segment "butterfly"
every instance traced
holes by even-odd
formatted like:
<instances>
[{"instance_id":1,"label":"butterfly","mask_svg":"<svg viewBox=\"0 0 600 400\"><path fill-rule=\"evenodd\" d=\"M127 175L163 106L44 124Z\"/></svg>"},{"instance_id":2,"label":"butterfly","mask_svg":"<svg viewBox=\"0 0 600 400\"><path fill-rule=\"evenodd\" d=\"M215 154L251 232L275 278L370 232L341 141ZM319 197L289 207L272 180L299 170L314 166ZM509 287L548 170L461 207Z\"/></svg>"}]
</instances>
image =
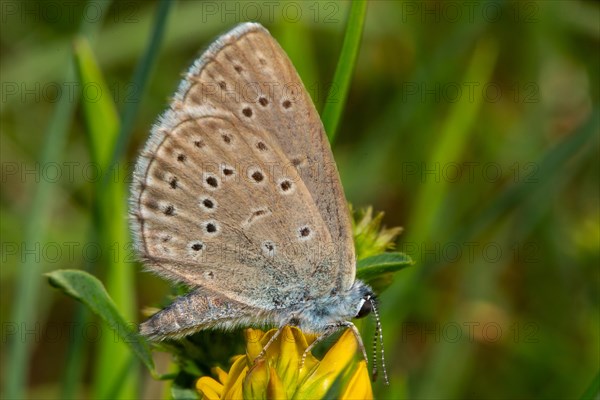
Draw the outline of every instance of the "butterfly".
<instances>
[{"instance_id":1,"label":"butterfly","mask_svg":"<svg viewBox=\"0 0 600 400\"><path fill-rule=\"evenodd\" d=\"M188 70L166 112L160 116L136 164L130 199L130 220L136 247L147 269L169 280L187 285L193 289L140 325L140 332L152 340L181 337L205 329L229 329L253 325L296 326L304 331L321 335L311 346L341 328L348 327L354 331L366 360L365 351L357 329L351 320L377 310L374 293L368 285L355 278L356 262L349 210L323 124L293 65L281 47L265 28L256 23L244 23L218 38Z\"/></svg>"}]
</instances>

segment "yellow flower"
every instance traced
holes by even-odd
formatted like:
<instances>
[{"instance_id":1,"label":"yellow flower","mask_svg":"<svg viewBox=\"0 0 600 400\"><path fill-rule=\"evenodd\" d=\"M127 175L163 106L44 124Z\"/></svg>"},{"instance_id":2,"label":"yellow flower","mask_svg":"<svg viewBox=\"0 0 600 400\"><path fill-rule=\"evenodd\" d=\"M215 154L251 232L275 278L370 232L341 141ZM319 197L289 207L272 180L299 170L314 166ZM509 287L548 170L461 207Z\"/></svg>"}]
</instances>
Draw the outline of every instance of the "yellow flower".
<instances>
[{"instance_id":1,"label":"yellow flower","mask_svg":"<svg viewBox=\"0 0 600 400\"><path fill-rule=\"evenodd\" d=\"M346 399L372 399L373 395L366 362L359 353L356 339L350 329L346 330L339 339L328 351L320 361L309 352L301 368L301 360L305 350L315 339L315 335L304 335L298 328L285 326L278 338L269 347L263 358L255 360L271 337L275 334L276 328L265 333L259 330L246 329L246 355L235 356L228 373L217 367L212 370L217 380L210 377L200 377L195 386L205 399L320 399L324 397Z\"/></svg>"}]
</instances>

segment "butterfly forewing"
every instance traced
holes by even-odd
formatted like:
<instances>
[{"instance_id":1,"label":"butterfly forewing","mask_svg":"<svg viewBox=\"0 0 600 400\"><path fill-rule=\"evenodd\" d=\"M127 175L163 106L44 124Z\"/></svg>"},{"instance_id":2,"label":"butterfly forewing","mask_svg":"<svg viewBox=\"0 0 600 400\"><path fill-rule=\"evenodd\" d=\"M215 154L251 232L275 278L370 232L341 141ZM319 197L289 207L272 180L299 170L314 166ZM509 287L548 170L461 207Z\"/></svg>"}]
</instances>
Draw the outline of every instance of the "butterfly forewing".
<instances>
[{"instance_id":1,"label":"butterfly forewing","mask_svg":"<svg viewBox=\"0 0 600 400\"><path fill-rule=\"evenodd\" d=\"M242 303L262 308L281 307L351 284L354 279L354 255L350 238L348 215L336 169L318 116L289 60L265 29L255 24L245 24L218 40L189 71L172 103L155 128L136 169L134 191L131 198L134 229L139 249L147 261L148 268L169 278L204 287Z\"/></svg>"},{"instance_id":2,"label":"butterfly forewing","mask_svg":"<svg viewBox=\"0 0 600 400\"><path fill-rule=\"evenodd\" d=\"M248 122L268 130L271 140L280 144L288 160L295 165L326 224L336 246L336 262L341 288L348 289L355 279L355 258L348 210L337 170L323 126L311 100L290 60L280 46L262 26L254 24L243 24L228 37L224 37L214 45L218 50L209 51L205 58L216 61L196 68L201 79L196 79L196 87L186 93L195 99L190 103L199 103L211 93L216 93L211 99L230 105L232 98L238 101L237 113L251 110L253 120ZM233 82L233 87L227 84L226 77Z\"/></svg>"},{"instance_id":3,"label":"butterfly forewing","mask_svg":"<svg viewBox=\"0 0 600 400\"><path fill-rule=\"evenodd\" d=\"M262 89L267 93L274 93L273 106L278 113L261 113L256 117L260 125L273 126L270 132L274 140L280 144L289 160L296 166L327 227L336 246L336 258L340 288L347 290L355 280L355 257L349 213L336 165L320 118L308 94L291 62L283 50L267 31L260 27L239 39L239 47L253 50L243 52L250 65L261 65L263 68L252 68L259 74L257 79L269 83Z\"/></svg>"}]
</instances>

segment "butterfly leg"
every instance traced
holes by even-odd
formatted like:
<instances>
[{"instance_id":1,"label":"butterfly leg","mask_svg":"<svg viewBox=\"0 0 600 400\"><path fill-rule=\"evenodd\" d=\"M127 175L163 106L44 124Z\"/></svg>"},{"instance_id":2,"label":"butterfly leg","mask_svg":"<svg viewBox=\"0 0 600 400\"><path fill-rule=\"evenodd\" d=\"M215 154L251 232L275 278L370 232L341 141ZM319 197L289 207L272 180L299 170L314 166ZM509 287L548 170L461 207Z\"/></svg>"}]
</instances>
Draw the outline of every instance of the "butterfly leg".
<instances>
[{"instance_id":1,"label":"butterfly leg","mask_svg":"<svg viewBox=\"0 0 600 400\"><path fill-rule=\"evenodd\" d=\"M328 327L327 327L324 333L316 338L305 350L301 358L300 365L300 369L303 367L308 353L313 349L316 345L324 340L332 334L338 330L341 325L332 325Z\"/></svg>"},{"instance_id":2,"label":"butterfly leg","mask_svg":"<svg viewBox=\"0 0 600 400\"><path fill-rule=\"evenodd\" d=\"M298 319L296 316L292 316L286 323L282 324L272 337L271 337L257 357L256 356L255 360L262 358L265 355L267 350L272 343L279 337L284 327L288 325L293 326L297 326L298 324Z\"/></svg>"},{"instance_id":3,"label":"butterfly leg","mask_svg":"<svg viewBox=\"0 0 600 400\"><path fill-rule=\"evenodd\" d=\"M330 326L326 328L325 332L320 336L315 339L307 348L304 352L301 359L300 368L302 368L304 364L307 354L319 343L341 328L344 327L349 327L352 331L356 338L359 346L363 354L364 359L368 362L367 353L363 342L359 332L355 325L353 323L348 321L344 321Z\"/></svg>"},{"instance_id":4,"label":"butterfly leg","mask_svg":"<svg viewBox=\"0 0 600 400\"><path fill-rule=\"evenodd\" d=\"M346 321L342 324L342 325L350 328L355 336L356 339L358 343L358 345L361 350L363 354L364 359L368 364L368 359L367 352L361 337L360 333L357 328L352 322Z\"/></svg>"},{"instance_id":5,"label":"butterfly leg","mask_svg":"<svg viewBox=\"0 0 600 400\"><path fill-rule=\"evenodd\" d=\"M254 362L255 361L265 356L267 350L270 346L280 335L285 325L283 325L276 331L263 348L259 355L255 358Z\"/></svg>"}]
</instances>

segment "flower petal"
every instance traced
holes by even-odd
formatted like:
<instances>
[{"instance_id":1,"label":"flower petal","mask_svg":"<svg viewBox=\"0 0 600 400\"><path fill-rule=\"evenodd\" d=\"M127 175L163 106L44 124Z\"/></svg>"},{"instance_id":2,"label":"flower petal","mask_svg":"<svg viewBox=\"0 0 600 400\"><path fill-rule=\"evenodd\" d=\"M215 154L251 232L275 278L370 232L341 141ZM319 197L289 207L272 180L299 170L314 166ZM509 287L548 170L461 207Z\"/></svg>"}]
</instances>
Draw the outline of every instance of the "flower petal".
<instances>
[{"instance_id":1,"label":"flower petal","mask_svg":"<svg viewBox=\"0 0 600 400\"><path fill-rule=\"evenodd\" d=\"M223 399L243 399L243 391L242 384L243 380L241 380L235 385L234 385L228 393L224 393Z\"/></svg>"},{"instance_id":2,"label":"flower petal","mask_svg":"<svg viewBox=\"0 0 600 400\"><path fill-rule=\"evenodd\" d=\"M286 388L284 387L283 383L277 374L275 368L269 368L269 381L267 387L267 399L278 399L285 400L289 398L286 392Z\"/></svg>"},{"instance_id":3,"label":"flower petal","mask_svg":"<svg viewBox=\"0 0 600 400\"><path fill-rule=\"evenodd\" d=\"M229 370L227 383L225 385L223 391L223 398L242 398L242 383L247 374L248 366L246 357L238 357L233 364Z\"/></svg>"},{"instance_id":4,"label":"flower petal","mask_svg":"<svg viewBox=\"0 0 600 400\"><path fill-rule=\"evenodd\" d=\"M282 328L280 334L267 350L265 357L256 359L266 344L278 330L273 329L265 333L259 330L250 329L246 330L247 345L246 354L231 358L233 363L228 373L217 367L213 368L213 374L217 376L221 383L209 377L200 378L195 385L206 399L257 398L266 399L311 398L336 397L346 399L373 399L373 394L365 360L357 361L358 343L351 329L346 330L320 361L308 352L304 364L300 369L300 361L308 345L307 336L297 328L287 326ZM308 340L315 340L309 336Z\"/></svg>"},{"instance_id":5,"label":"flower petal","mask_svg":"<svg viewBox=\"0 0 600 400\"><path fill-rule=\"evenodd\" d=\"M305 356L304 364L300 366L298 378L297 382L303 382L307 375L313 372L315 368L316 368L320 361L316 357L311 354L313 353L307 353L306 358ZM316 339L312 338L312 340L306 342L311 343ZM304 354L304 349L303 352Z\"/></svg>"},{"instance_id":6,"label":"flower petal","mask_svg":"<svg viewBox=\"0 0 600 400\"><path fill-rule=\"evenodd\" d=\"M279 344L282 339L282 335L287 327L286 325L276 340L270 345L265 354L265 359L271 360L272 359L277 359L279 352ZM278 329L276 328L270 330L264 334L260 340L261 346L262 346L261 351L267 344L276 333L277 333Z\"/></svg>"},{"instance_id":7,"label":"flower petal","mask_svg":"<svg viewBox=\"0 0 600 400\"><path fill-rule=\"evenodd\" d=\"M343 391L340 397L341 400L360 399L371 400L373 399L373 395L371 383L366 361L362 359L354 372Z\"/></svg>"},{"instance_id":8,"label":"flower petal","mask_svg":"<svg viewBox=\"0 0 600 400\"><path fill-rule=\"evenodd\" d=\"M259 359L248 372L242 383L242 393L244 399L265 399L267 386L269 379L268 362L264 359Z\"/></svg>"},{"instance_id":9,"label":"flower petal","mask_svg":"<svg viewBox=\"0 0 600 400\"><path fill-rule=\"evenodd\" d=\"M217 376L218 381L224 386L228 379L228 374L224 370L219 367L213 367L212 370L213 374Z\"/></svg>"},{"instance_id":10,"label":"flower petal","mask_svg":"<svg viewBox=\"0 0 600 400\"><path fill-rule=\"evenodd\" d=\"M280 351L276 362L275 367L277 374L281 379L283 385L288 396L291 396L294 392L297 384L299 373L299 364L302 355L307 346L306 342L300 330L294 327L285 326L281 334L279 346Z\"/></svg>"},{"instance_id":11,"label":"flower petal","mask_svg":"<svg viewBox=\"0 0 600 400\"><path fill-rule=\"evenodd\" d=\"M338 373L344 370L349 363L355 358L357 354L358 344L353 332L351 329L346 329L336 343L330 348L321 361L317 372L315 373L321 373L334 372Z\"/></svg>"},{"instance_id":12,"label":"flower petal","mask_svg":"<svg viewBox=\"0 0 600 400\"><path fill-rule=\"evenodd\" d=\"M212 378L207 376L205 376L198 379L196 383L196 389L202 394L204 399L212 400L214 399L218 400L223 392L223 385Z\"/></svg>"},{"instance_id":13,"label":"flower petal","mask_svg":"<svg viewBox=\"0 0 600 400\"><path fill-rule=\"evenodd\" d=\"M301 383L294 397L299 399L306 398L321 398L325 395L335 382L337 377L349 367L356 356L357 347L357 342L351 329L347 329L338 340L325 355L323 359L318 364L304 379Z\"/></svg>"},{"instance_id":14,"label":"flower petal","mask_svg":"<svg viewBox=\"0 0 600 400\"><path fill-rule=\"evenodd\" d=\"M246 351L248 359L248 364L251 365L261 352L264 345L261 340L266 336L261 330L249 328L244 331L246 342ZM271 332L270 330L267 334Z\"/></svg>"}]
</instances>

